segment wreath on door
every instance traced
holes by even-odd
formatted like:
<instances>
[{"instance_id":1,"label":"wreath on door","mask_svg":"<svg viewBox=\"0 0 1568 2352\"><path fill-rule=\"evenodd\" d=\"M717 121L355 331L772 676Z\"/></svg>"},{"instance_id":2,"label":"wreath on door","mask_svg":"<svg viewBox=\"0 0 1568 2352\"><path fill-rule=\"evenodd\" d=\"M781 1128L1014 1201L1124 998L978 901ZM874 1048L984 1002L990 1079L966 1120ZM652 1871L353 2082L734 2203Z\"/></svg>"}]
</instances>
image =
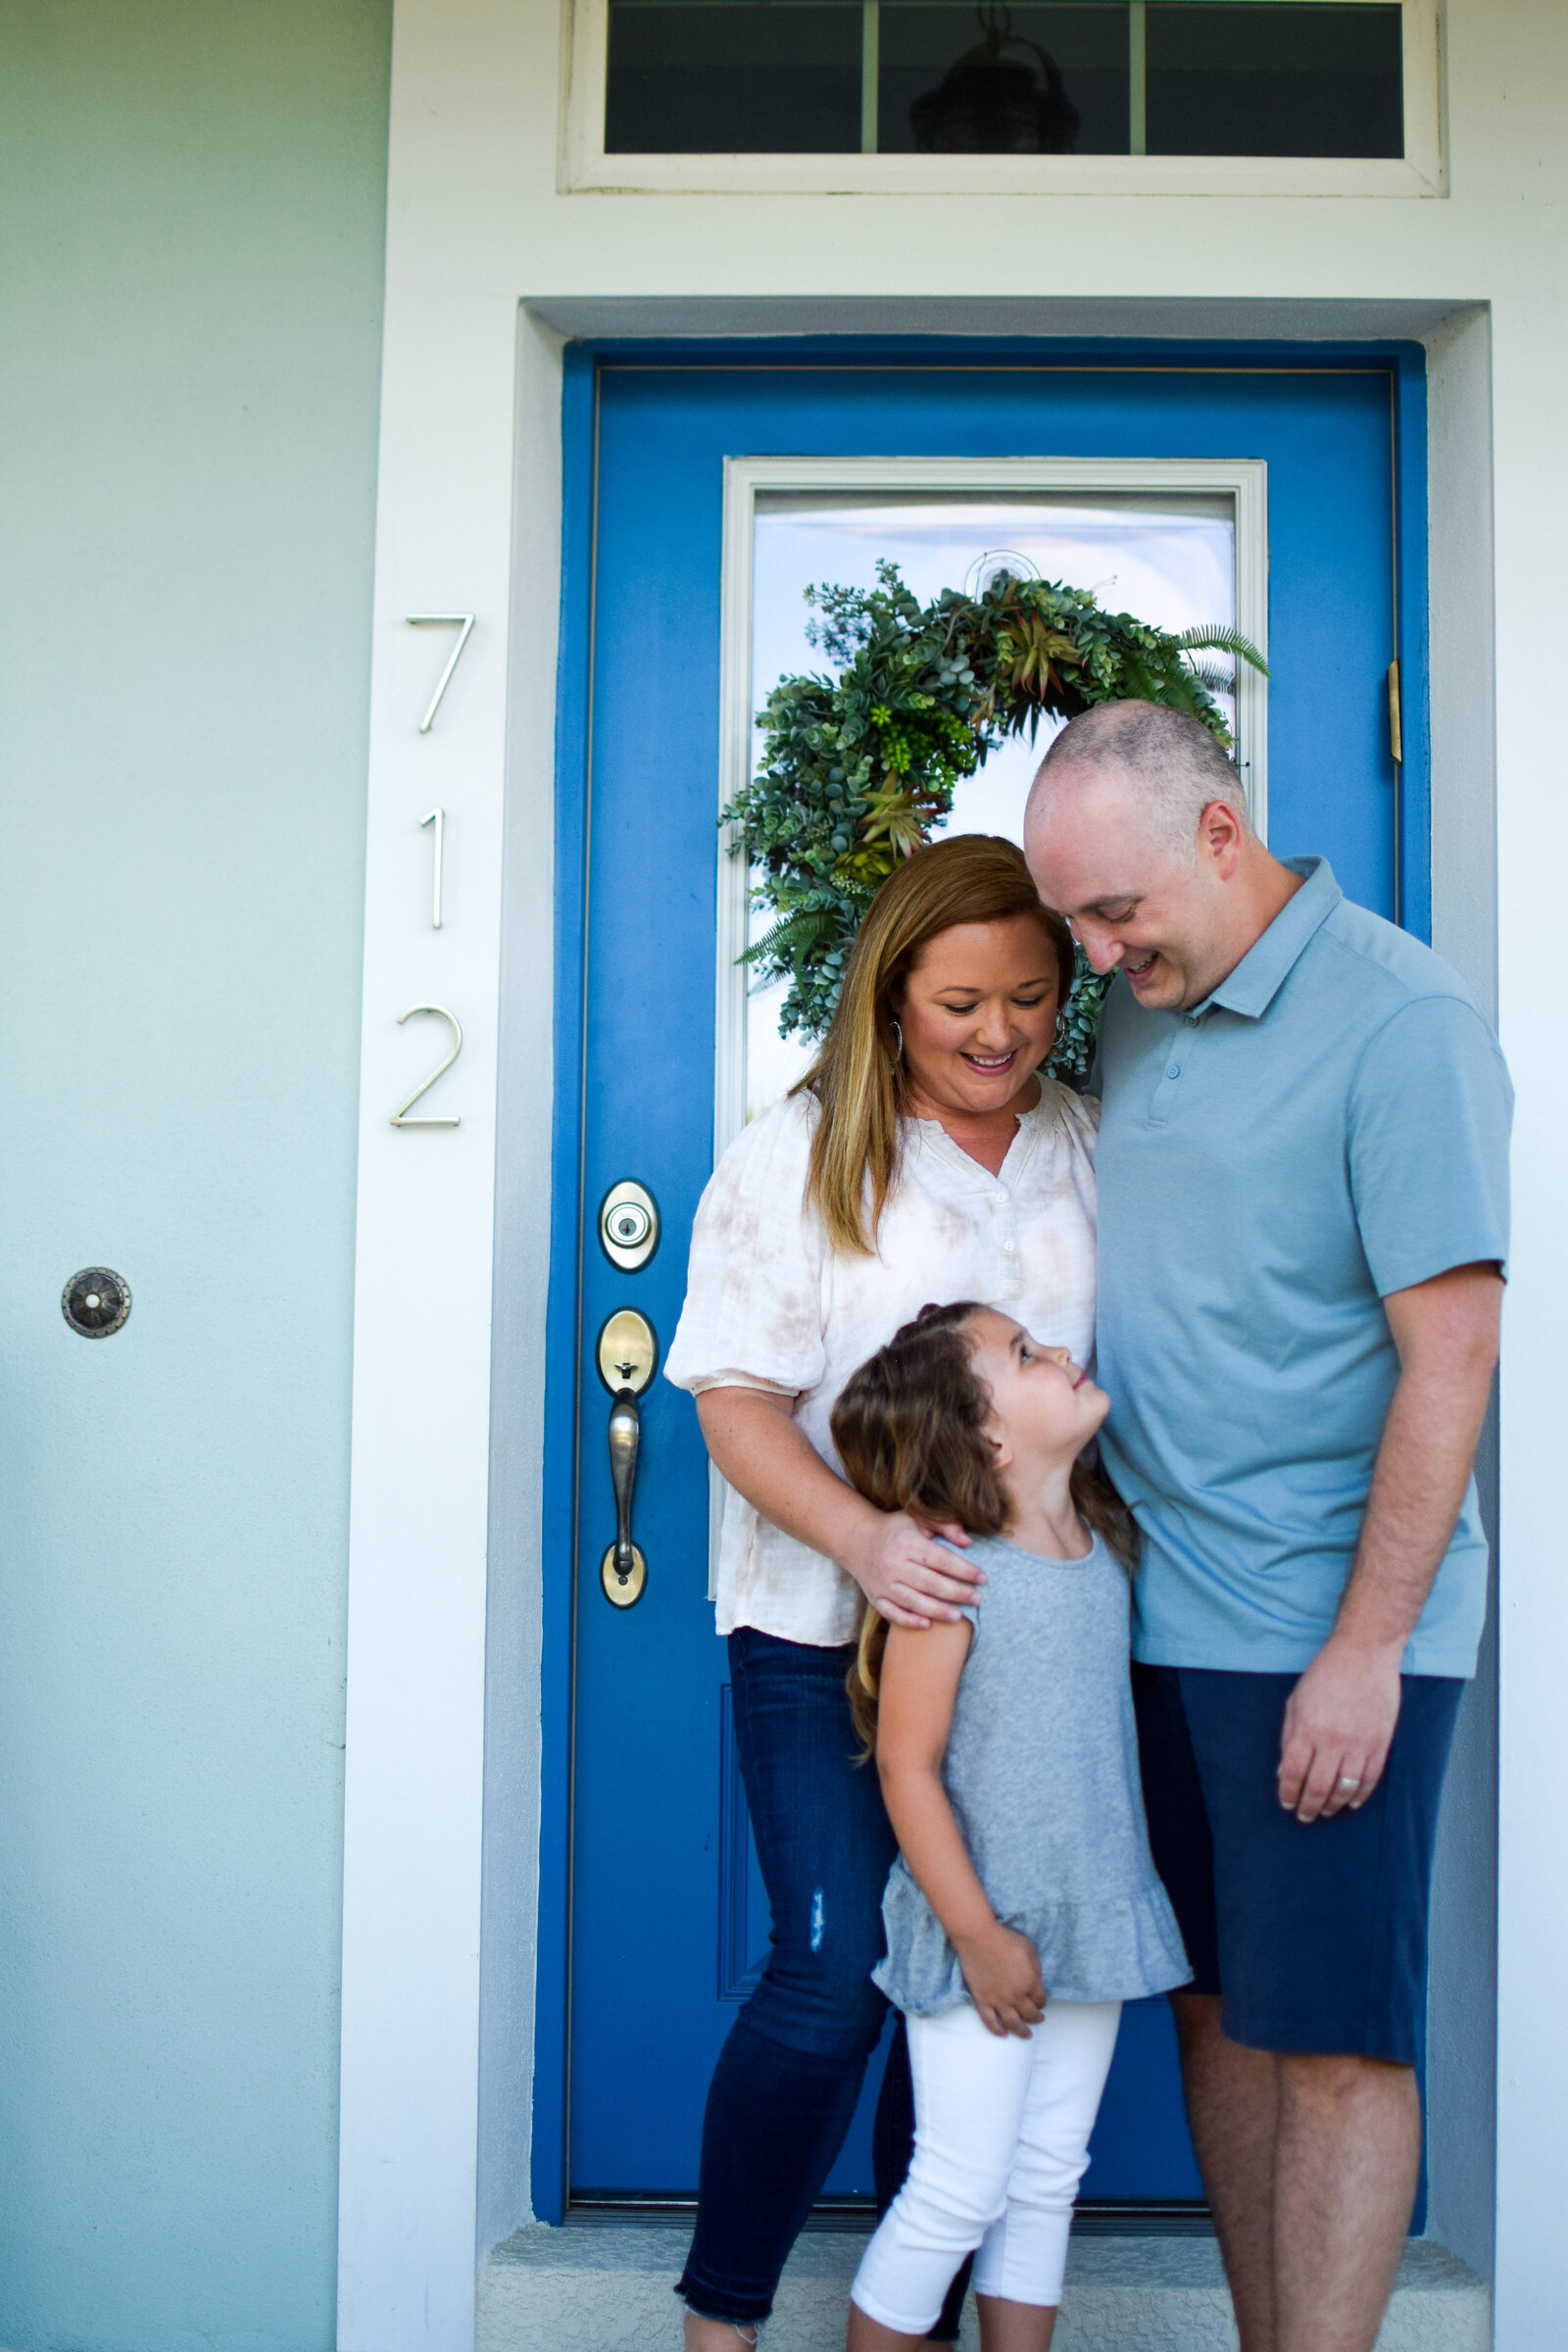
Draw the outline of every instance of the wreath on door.
<instances>
[{"instance_id":1,"label":"wreath on door","mask_svg":"<svg viewBox=\"0 0 1568 2352\"><path fill-rule=\"evenodd\" d=\"M1228 751L1234 743L1212 695L1230 689L1240 660L1268 674L1259 651L1239 630L1218 624L1169 634L1123 612L1106 612L1092 593L1000 569L975 595L946 589L928 606L916 600L892 563L882 562L872 590L824 585L806 592L814 612L808 633L837 673L785 676L773 687L758 722L765 740L757 772L722 813L734 830L730 854L746 857L757 875L751 899L775 918L740 958L765 980L789 978L779 1032L820 1038L831 1018L850 947L877 889L951 810L955 789L1001 742L1027 729L1032 741L1044 712L1070 717L1100 703L1131 698L1166 704L1197 716ZM1108 976L1096 976L1080 955L1050 1069L1073 1083L1086 1076Z\"/></svg>"}]
</instances>

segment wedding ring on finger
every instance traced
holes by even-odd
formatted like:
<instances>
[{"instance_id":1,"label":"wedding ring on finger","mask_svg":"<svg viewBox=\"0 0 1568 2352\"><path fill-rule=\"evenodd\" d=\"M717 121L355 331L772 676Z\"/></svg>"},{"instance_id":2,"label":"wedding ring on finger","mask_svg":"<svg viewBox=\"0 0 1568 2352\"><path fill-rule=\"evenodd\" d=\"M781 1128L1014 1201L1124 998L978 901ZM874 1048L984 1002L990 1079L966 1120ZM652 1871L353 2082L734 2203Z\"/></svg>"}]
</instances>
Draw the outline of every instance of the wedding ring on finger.
<instances>
[{"instance_id":1,"label":"wedding ring on finger","mask_svg":"<svg viewBox=\"0 0 1568 2352\"><path fill-rule=\"evenodd\" d=\"M1339 1788L1352 1792L1362 1786L1361 1778L1355 1776L1340 1775L1336 1785Z\"/></svg>"}]
</instances>

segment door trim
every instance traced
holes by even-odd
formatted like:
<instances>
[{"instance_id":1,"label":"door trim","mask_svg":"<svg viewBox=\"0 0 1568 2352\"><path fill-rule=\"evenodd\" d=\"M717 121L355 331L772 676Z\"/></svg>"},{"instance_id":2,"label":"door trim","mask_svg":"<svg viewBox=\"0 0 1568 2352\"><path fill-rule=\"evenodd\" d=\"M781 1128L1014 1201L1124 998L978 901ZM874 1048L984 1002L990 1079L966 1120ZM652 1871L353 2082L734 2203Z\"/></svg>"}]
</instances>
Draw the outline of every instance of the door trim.
<instances>
[{"instance_id":1,"label":"door trim","mask_svg":"<svg viewBox=\"0 0 1568 2352\"><path fill-rule=\"evenodd\" d=\"M683 370L794 368L1073 372L1381 374L1388 379L1395 505L1396 638L1405 687L1405 761L1399 780L1398 902L1401 924L1428 941L1431 901L1428 688L1426 351L1416 343L1300 345L1240 341L983 340L785 336L737 342L651 337L570 343L563 356L561 628L557 706L553 1163L543 1476L543 1655L541 1665L541 1808L530 2183L534 2218L559 2224L568 2204L569 2149L572 1688L574 1668L579 1274L583 1228L582 1165L588 827L592 796L591 727L593 569L597 530L597 418L600 373L618 368ZM922 480L938 466L961 461L918 461Z\"/></svg>"}]
</instances>

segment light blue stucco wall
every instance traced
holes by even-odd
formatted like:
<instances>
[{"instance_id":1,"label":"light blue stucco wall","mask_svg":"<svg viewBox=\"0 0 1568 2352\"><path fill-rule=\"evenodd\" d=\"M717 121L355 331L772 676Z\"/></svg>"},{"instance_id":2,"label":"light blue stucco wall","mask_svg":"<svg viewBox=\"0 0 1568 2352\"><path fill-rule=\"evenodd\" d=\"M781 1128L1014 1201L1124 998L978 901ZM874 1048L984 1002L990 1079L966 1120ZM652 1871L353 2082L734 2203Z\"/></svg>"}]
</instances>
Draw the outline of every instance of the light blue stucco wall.
<instances>
[{"instance_id":1,"label":"light blue stucco wall","mask_svg":"<svg viewBox=\"0 0 1568 2352\"><path fill-rule=\"evenodd\" d=\"M6 0L0 11L0 2343L33 2352L326 2347L332 2339L343 1668L355 1117L368 658L390 0ZM74 1338L59 1313L64 1278L90 1261L121 1268L136 1298L126 1330L100 1344Z\"/></svg>"}]
</instances>

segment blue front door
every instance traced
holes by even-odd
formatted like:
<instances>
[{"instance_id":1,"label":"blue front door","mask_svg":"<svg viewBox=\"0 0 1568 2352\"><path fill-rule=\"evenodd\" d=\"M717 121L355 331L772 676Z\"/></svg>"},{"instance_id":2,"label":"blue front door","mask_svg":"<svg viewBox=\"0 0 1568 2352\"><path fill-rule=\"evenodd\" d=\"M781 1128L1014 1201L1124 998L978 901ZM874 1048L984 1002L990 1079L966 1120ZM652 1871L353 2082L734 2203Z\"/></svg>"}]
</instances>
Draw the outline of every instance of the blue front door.
<instances>
[{"instance_id":1,"label":"blue front door","mask_svg":"<svg viewBox=\"0 0 1568 2352\"><path fill-rule=\"evenodd\" d=\"M564 831L564 1038L581 1017L581 1132L562 1132L557 1191L581 1208L576 1238L558 1219L553 1319L558 1338L548 1443L562 1528L575 1514L575 1559L564 1542L545 1563L561 1688L570 1681L569 1769L559 1773L562 1819L545 1823L560 1897L566 2043L541 2075L541 2115L562 2095L564 2132L539 2134L538 2201L689 2197L696 2180L704 2096L715 2054L765 1948L766 1923L729 1735L725 1657L706 1596L710 1505L708 1468L691 1401L657 1379L644 1398L633 1531L649 1564L646 1592L633 1608L613 1608L601 1591L600 1560L615 1529L605 1437L611 1400L593 1363L597 1334L613 1310L635 1306L667 1348L680 1308L691 1218L712 1163L723 466L727 456L1255 458L1267 461L1270 556L1269 836L1278 853L1326 852L1349 896L1420 925L1424 852L1418 616L1396 612L1396 517L1421 453L1399 446L1402 361L1391 354L1305 367L1279 357L1049 357L1015 353L957 366L953 358L602 360L592 372L593 431L568 493L568 540L591 567L582 643L568 647L566 724L582 728L587 873ZM1185 2131L1167 2009L1156 2002L1129 2010L1084 2190L1087 2197L1174 2200L1200 2194ZM630 1177L650 1188L663 1221L659 1250L641 1270L619 1271L597 1242L596 1213L609 1187ZM1391 759L1387 675L1403 625L1406 684L1404 783ZM870 2187L863 2115L829 2187L853 2195Z\"/></svg>"}]
</instances>

